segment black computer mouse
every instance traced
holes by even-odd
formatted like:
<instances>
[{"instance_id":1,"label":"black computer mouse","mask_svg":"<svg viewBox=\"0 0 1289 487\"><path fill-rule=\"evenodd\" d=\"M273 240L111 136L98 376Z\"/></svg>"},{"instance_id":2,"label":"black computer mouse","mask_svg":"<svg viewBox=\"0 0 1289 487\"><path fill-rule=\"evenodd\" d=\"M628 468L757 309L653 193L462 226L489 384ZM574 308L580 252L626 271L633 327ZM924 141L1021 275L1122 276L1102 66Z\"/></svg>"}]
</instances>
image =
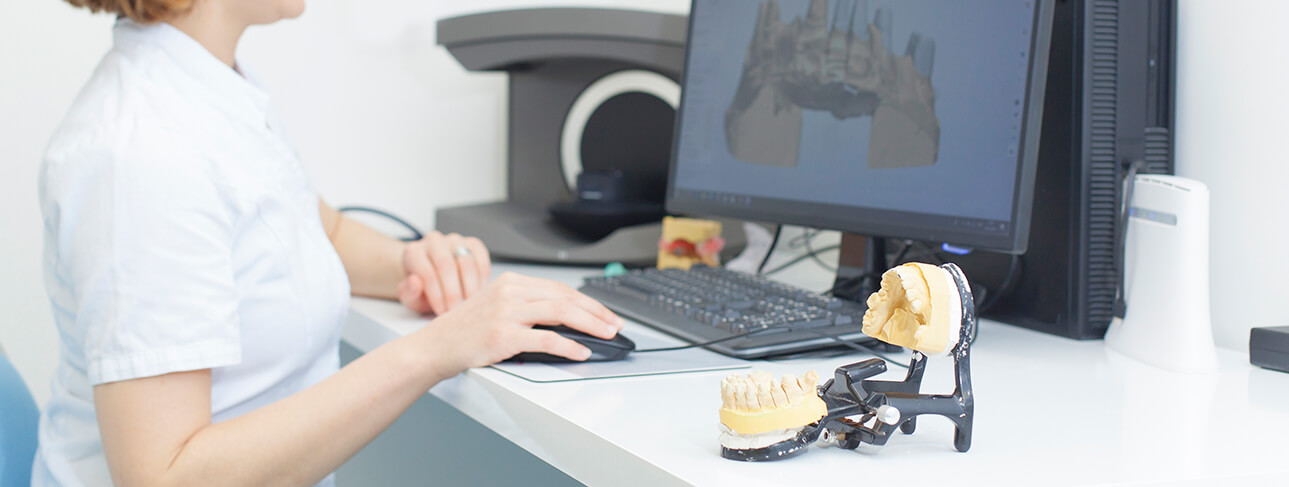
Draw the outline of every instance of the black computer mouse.
<instances>
[{"instance_id":1,"label":"black computer mouse","mask_svg":"<svg viewBox=\"0 0 1289 487\"><path fill-rule=\"evenodd\" d=\"M550 330L564 337L579 343L589 348L592 353L586 362L605 361L613 361L625 359L630 352L634 351L636 347L634 342L619 332L613 339L607 340L587 334L563 325L554 326L550 325L534 325L534 329ZM508 361L535 362L551 362L574 363L578 362L563 357L544 353L526 352L511 357Z\"/></svg>"}]
</instances>

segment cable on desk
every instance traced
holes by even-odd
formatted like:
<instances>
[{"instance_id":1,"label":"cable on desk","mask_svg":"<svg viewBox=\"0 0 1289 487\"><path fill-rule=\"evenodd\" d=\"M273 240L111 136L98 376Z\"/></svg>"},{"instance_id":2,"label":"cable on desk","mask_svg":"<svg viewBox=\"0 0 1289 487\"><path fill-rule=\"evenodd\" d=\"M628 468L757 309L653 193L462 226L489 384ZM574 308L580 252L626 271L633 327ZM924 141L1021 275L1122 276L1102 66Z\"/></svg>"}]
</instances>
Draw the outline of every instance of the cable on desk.
<instances>
[{"instance_id":1,"label":"cable on desk","mask_svg":"<svg viewBox=\"0 0 1289 487\"><path fill-rule=\"evenodd\" d=\"M899 367L907 369L909 366L882 353L865 346L846 340L837 335L824 333L808 328L799 328L799 330L807 331L821 337L829 338L844 346L860 352L867 353L882 359L889 363Z\"/></svg>"},{"instance_id":2,"label":"cable on desk","mask_svg":"<svg viewBox=\"0 0 1289 487\"><path fill-rule=\"evenodd\" d=\"M826 247L820 248L802 255L800 255L785 263L762 273L763 276L767 276L784 270L804 260L811 258L813 254L817 254L839 249L841 245L832 245Z\"/></svg>"},{"instance_id":3,"label":"cable on desk","mask_svg":"<svg viewBox=\"0 0 1289 487\"><path fill-rule=\"evenodd\" d=\"M815 239L823 231L817 228L805 228L801 234L795 236L788 241L789 248L794 249L805 247L809 243Z\"/></svg>"},{"instance_id":4,"label":"cable on desk","mask_svg":"<svg viewBox=\"0 0 1289 487\"><path fill-rule=\"evenodd\" d=\"M405 220L385 211L368 207L352 206L337 208L340 213L353 212L363 212L378 215L386 218L399 224L407 229L412 233L411 237L399 239L406 242L420 240L424 237L421 232Z\"/></svg>"},{"instance_id":5,"label":"cable on desk","mask_svg":"<svg viewBox=\"0 0 1289 487\"><path fill-rule=\"evenodd\" d=\"M1019 255L1012 255L1009 264L1008 269L1003 281L997 287L997 288L986 293L986 296L982 303L977 303L977 314L983 314L1012 292L1022 273L1023 265Z\"/></svg>"},{"instance_id":6,"label":"cable on desk","mask_svg":"<svg viewBox=\"0 0 1289 487\"><path fill-rule=\"evenodd\" d=\"M780 238L783 227L783 224L777 225L771 242L757 269L757 275L761 275L764 271L765 267L774 251Z\"/></svg>"},{"instance_id":7,"label":"cable on desk","mask_svg":"<svg viewBox=\"0 0 1289 487\"><path fill-rule=\"evenodd\" d=\"M762 333L771 330L779 330L775 328L762 328L710 341L681 346L667 347L648 349L637 349L631 353L643 353L669 351L680 350L707 346L732 340Z\"/></svg>"},{"instance_id":8,"label":"cable on desk","mask_svg":"<svg viewBox=\"0 0 1289 487\"><path fill-rule=\"evenodd\" d=\"M779 362L805 359L816 360L828 359L855 354L854 350L842 347L831 347L829 348L815 349L796 352L789 352L770 356L760 359L769 362Z\"/></svg>"},{"instance_id":9,"label":"cable on desk","mask_svg":"<svg viewBox=\"0 0 1289 487\"><path fill-rule=\"evenodd\" d=\"M826 263L818 257L818 254L812 246L813 239L819 232L817 231L804 240L804 245L808 252L807 254L819 265L830 272L837 272L837 268Z\"/></svg>"}]
</instances>

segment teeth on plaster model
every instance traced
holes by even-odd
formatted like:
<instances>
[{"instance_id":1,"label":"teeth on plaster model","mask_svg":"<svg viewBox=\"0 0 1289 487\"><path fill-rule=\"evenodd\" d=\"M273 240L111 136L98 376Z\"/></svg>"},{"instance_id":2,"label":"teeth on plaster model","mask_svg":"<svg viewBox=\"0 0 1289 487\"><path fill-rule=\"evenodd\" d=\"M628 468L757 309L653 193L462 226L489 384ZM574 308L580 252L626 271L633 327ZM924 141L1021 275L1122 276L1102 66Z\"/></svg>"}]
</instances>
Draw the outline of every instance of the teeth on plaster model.
<instances>
[{"instance_id":1,"label":"teeth on plaster model","mask_svg":"<svg viewBox=\"0 0 1289 487\"><path fill-rule=\"evenodd\" d=\"M752 372L746 376L732 375L722 380L721 385L722 406L720 412L720 419L725 428L737 435L755 435L806 426L818 420L826 414L826 406L817 393L818 376L813 370L798 378L786 375L780 380L775 380L771 374L764 372Z\"/></svg>"},{"instance_id":2,"label":"teeth on plaster model","mask_svg":"<svg viewBox=\"0 0 1289 487\"><path fill-rule=\"evenodd\" d=\"M868 310L863 317L863 333L888 343L920 351L929 355L946 355L958 342L961 329L961 299L957 286L949 272L935 266L919 263L908 263L886 271L881 278L881 289L867 299Z\"/></svg>"}]
</instances>

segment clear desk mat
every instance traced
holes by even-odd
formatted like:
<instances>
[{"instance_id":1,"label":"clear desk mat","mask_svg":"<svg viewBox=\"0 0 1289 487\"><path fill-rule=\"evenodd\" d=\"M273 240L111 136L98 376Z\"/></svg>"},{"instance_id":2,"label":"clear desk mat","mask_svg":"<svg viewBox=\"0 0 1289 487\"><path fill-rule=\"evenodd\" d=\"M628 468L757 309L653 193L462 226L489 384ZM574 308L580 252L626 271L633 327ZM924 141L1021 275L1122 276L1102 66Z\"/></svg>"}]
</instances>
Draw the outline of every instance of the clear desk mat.
<instances>
[{"instance_id":1,"label":"clear desk mat","mask_svg":"<svg viewBox=\"0 0 1289 487\"><path fill-rule=\"evenodd\" d=\"M629 354L624 360L603 362L560 363L514 362L502 362L491 367L528 381L540 383L574 381L622 377L657 375L746 368L751 367L751 362L722 355L700 348ZM630 322L622 333L634 341L637 349L649 349L685 345L680 340Z\"/></svg>"}]
</instances>

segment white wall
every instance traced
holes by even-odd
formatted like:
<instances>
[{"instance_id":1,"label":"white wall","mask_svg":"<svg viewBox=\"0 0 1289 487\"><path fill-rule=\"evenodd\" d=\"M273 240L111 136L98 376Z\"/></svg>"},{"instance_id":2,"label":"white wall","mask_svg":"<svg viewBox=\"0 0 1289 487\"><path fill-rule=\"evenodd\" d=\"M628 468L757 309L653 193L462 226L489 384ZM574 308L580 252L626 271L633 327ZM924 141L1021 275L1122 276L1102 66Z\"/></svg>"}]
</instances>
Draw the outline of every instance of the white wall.
<instances>
[{"instance_id":1,"label":"white wall","mask_svg":"<svg viewBox=\"0 0 1289 487\"><path fill-rule=\"evenodd\" d=\"M687 0L520 1L314 0L302 19L250 30L239 55L267 81L280 112L318 186L333 204L360 203L392 209L425 228L433 227L433 207L497 198L504 188L504 82L498 75L465 73L434 41L434 20L440 16L512 6L585 5L650 8L684 13ZM1181 0L1177 166L1181 174L1208 182L1213 192L1213 309L1218 344L1243 350L1248 326L1289 325L1288 261L1279 252L1289 236L1289 220L1277 211L1289 207L1289 192L1279 188L1289 177L1289 158L1282 142L1289 131L1289 94L1279 87L1289 76L1289 35L1278 23L1289 16L1289 3L1269 0L1208 1ZM79 88L110 43L110 19L74 9L56 0L10 1L0 19L0 317L0 340L42 404L59 350L44 295L40 275L41 222L36 202L36 175L43 146Z\"/></svg>"},{"instance_id":2,"label":"white wall","mask_svg":"<svg viewBox=\"0 0 1289 487\"><path fill-rule=\"evenodd\" d=\"M110 19L75 10L59 1L8 2L0 19L0 203L0 343L31 388L38 402L43 404L48 395L48 383L57 360L58 344L43 287L41 272L42 225L37 200L36 176L45 143L98 60L110 45Z\"/></svg>"},{"instance_id":3,"label":"white wall","mask_svg":"<svg viewBox=\"0 0 1289 487\"><path fill-rule=\"evenodd\" d=\"M434 42L434 21L442 16L507 7L571 5L649 8L674 12L686 12L688 0L627 0L567 1L479 0L468 2L433 0L314 0L300 19L248 30L238 56L266 81L286 126L323 195L333 204L366 204L390 209L423 228L432 228L434 207L495 199L504 194L504 79L501 75L468 73ZM0 342L43 405L58 354L57 336L51 320L41 278L41 223L36 194L36 177L44 145L99 58L109 47L111 18L72 8L59 0L8 1L0 18L0 323Z\"/></svg>"},{"instance_id":4,"label":"white wall","mask_svg":"<svg viewBox=\"0 0 1289 487\"><path fill-rule=\"evenodd\" d=\"M1289 188L1289 146L1284 142L1289 135L1289 92L1284 88L1289 77L1289 31L1282 25L1289 16L1289 2L1270 0L1240 0L1236 1L1182 0L1179 12L1179 38L1177 138L1177 174L1205 182L1211 190L1211 298L1215 340L1219 346L1247 352L1250 328L1258 326L1289 326L1289 264L1284 252L1289 238Z\"/></svg>"}]
</instances>

